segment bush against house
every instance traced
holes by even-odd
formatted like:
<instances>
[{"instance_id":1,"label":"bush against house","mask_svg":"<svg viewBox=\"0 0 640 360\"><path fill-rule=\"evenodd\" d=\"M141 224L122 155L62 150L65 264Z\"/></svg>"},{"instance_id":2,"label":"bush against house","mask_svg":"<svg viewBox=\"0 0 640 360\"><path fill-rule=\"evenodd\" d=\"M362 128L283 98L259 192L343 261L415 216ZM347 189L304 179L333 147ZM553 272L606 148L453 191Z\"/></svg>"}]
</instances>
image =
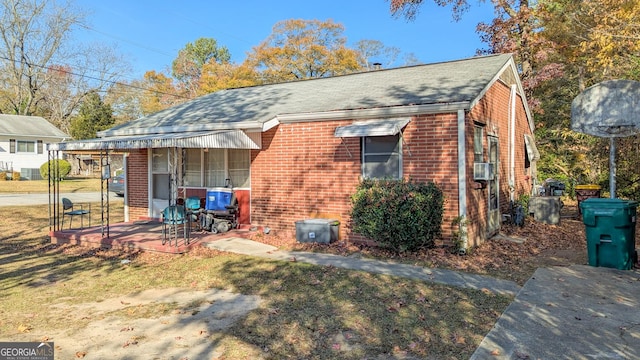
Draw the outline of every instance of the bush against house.
<instances>
[{"instance_id":1,"label":"bush against house","mask_svg":"<svg viewBox=\"0 0 640 360\"><path fill-rule=\"evenodd\" d=\"M444 207L444 196L442 190L433 182L426 183L403 180L372 180L368 179L361 182L352 198L352 206L351 216L354 232L376 241L382 247L399 252L413 251L423 248L434 247L436 238L441 236Z\"/></svg>"},{"instance_id":2,"label":"bush against house","mask_svg":"<svg viewBox=\"0 0 640 360\"><path fill-rule=\"evenodd\" d=\"M55 160L51 160L41 165L40 169L40 173L43 179L49 179L49 174L50 168L53 172L57 168L57 174L54 174L53 179L55 181L60 181L66 177L70 173L71 169L71 164L67 160L61 159L57 159Z\"/></svg>"}]
</instances>

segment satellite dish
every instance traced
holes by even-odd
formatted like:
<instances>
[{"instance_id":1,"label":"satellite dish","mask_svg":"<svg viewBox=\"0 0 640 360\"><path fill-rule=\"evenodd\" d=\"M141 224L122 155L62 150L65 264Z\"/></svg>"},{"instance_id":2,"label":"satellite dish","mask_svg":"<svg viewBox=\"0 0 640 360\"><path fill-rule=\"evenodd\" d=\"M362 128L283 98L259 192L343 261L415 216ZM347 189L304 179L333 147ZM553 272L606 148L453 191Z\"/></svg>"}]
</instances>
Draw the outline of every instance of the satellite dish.
<instances>
[{"instance_id":1,"label":"satellite dish","mask_svg":"<svg viewBox=\"0 0 640 360\"><path fill-rule=\"evenodd\" d=\"M629 80L612 80L599 83L590 87L577 96L572 102L571 113L571 128L575 131L600 137L626 137L640 133L640 82Z\"/></svg>"}]
</instances>

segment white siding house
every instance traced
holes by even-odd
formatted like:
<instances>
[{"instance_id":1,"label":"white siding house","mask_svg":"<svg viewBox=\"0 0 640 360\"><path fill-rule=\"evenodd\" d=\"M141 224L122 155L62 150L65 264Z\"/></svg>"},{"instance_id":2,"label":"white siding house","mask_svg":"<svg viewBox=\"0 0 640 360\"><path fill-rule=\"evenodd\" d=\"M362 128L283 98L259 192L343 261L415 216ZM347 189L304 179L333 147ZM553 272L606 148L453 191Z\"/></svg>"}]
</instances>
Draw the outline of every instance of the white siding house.
<instances>
[{"instance_id":1,"label":"white siding house","mask_svg":"<svg viewBox=\"0 0 640 360\"><path fill-rule=\"evenodd\" d=\"M39 178L39 167L48 160L47 148L47 144L57 143L70 138L70 136L61 131L45 119L41 117L33 116L10 115L0 114L0 171L6 171L10 172L17 171L21 173L21 178Z\"/></svg>"}]
</instances>

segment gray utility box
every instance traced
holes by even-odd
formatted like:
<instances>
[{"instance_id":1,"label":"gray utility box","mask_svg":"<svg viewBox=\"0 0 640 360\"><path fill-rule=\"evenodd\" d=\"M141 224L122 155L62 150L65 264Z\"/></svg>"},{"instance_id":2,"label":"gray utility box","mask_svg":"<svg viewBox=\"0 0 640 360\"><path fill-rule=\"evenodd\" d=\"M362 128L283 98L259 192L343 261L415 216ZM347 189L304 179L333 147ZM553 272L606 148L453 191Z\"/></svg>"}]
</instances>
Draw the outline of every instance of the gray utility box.
<instances>
[{"instance_id":1,"label":"gray utility box","mask_svg":"<svg viewBox=\"0 0 640 360\"><path fill-rule=\"evenodd\" d=\"M544 197L531 197L529 203L529 213L534 213L534 219L539 222L556 225L560 223L560 210L563 205L559 197L551 196L546 196Z\"/></svg>"},{"instance_id":2,"label":"gray utility box","mask_svg":"<svg viewBox=\"0 0 640 360\"><path fill-rule=\"evenodd\" d=\"M303 220L296 221L296 240L299 242L309 242L324 243L328 244L338 240L339 232L339 221L334 219L309 219Z\"/></svg>"}]
</instances>

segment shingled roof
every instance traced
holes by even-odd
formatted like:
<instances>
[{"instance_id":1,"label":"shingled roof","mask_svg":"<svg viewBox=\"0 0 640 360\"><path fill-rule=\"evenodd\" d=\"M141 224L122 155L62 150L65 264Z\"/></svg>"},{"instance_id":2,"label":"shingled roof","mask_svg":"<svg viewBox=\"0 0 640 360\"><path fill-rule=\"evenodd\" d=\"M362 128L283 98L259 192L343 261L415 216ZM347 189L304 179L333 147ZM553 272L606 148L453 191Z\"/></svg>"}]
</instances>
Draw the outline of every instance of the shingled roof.
<instances>
[{"instance_id":1,"label":"shingled roof","mask_svg":"<svg viewBox=\"0 0 640 360\"><path fill-rule=\"evenodd\" d=\"M439 63L373 71L332 77L241 88L218 91L102 132L101 137L173 132L255 128L281 116L296 114L308 114L369 109L379 109L418 105L462 103L471 103L482 95L491 83L497 79L501 71L512 61L511 54L500 54Z\"/></svg>"},{"instance_id":2,"label":"shingled roof","mask_svg":"<svg viewBox=\"0 0 640 360\"><path fill-rule=\"evenodd\" d=\"M71 137L60 130L44 118L36 116L30 116L14 115L0 114L0 135L5 136L35 137L44 138L58 138L60 140Z\"/></svg>"}]
</instances>

